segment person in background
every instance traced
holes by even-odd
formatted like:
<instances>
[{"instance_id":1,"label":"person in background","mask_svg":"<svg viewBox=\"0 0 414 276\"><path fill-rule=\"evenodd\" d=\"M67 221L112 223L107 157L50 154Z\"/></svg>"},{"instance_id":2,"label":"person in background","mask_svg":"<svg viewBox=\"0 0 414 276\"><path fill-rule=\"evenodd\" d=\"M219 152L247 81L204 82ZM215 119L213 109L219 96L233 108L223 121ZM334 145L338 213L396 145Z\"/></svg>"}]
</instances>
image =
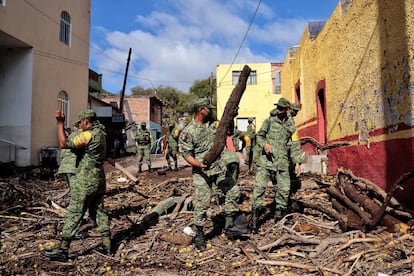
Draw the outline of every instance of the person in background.
<instances>
[{"instance_id":1,"label":"person in background","mask_svg":"<svg viewBox=\"0 0 414 276\"><path fill-rule=\"evenodd\" d=\"M245 143L246 145L245 149L246 153L246 161L250 171L252 169L253 161L253 155L254 157L253 150L255 145L256 135L256 127L254 123L254 118L249 117L251 118L248 118L248 124L244 139L245 139Z\"/></svg>"},{"instance_id":2,"label":"person in background","mask_svg":"<svg viewBox=\"0 0 414 276\"><path fill-rule=\"evenodd\" d=\"M141 121L140 128L135 132L133 137L136 142L137 157L138 165L138 173L142 173L142 167L143 161L145 161L148 167L148 172L152 172L151 165L151 157L150 152L154 142L152 136L151 132L146 128L146 123Z\"/></svg>"},{"instance_id":3,"label":"person in background","mask_svg":"<svg viewBox=\"0 0 414 276\"><path fill-rule=\"evenodd\" d=\"M171 170L172 168L171 163L171 159L173 160L174 164L174 170L177 171L178 169L178 155L177 157L178 151L178 144L179 130L176 128L174 123L170 123L172 124L169 124L169 129L167 134L166 135L166 152L165 156L167 163L168 169Z\"/></svg>"},{"instance_id":4,"label":"person in background","mask_svg":"<svg viewBox=\"0 0 414 276\"><path fill-rule=\"evenodd\" d=\"M96 222L99 231L104 239L102 245L97 248L98 252L109 255L111 252L111 237L109 218L104 207L104 197L106 189L106 183L103 165L106 155L106 135L104 131L104 126L97 121L96 113L92 110L88 109L79 113L80 127L82 131L70 138L66 137L64 130L65 115L60 111L56 112L55 117L57 121L58 139L60 148L68 148L74 150L76 156L77 168L76 173L71 179L70 201L65 218L62 233L63 238L58 248L44 251L42 254L52 260L67 261L70 245L85 213L88 209L90 217Z\"/></svg>"},{"instance_id":5,"label":"person in background","mask_svg":"<svg viewBox=\"0 0 414 276\"><path fill-rule=\"evenodd\" d=\"M240 192L237 182L239 171L239 156L233 151L225 149L217 159L209 166L203 163L203 159L213 146L217 127L215 122L212 119L212 109L216 107L211 105L207 99L200 99L193 105L194 116L192 120L182 131L179 138L179 149L183 157L192 167L193 182L195 195L194 218L194 224L196 228L196 234L193 240L195 246L199 249L206 249L206 244L204 230L207 212L211 201L212 191L216 191L221 190L225 196L225 204L224 208L225 214L225 234L232 237L243 234L234 223L234 217L239 210L238 203Z\"/></svg>"},{"instance_id":6,"label":"person in background","mask_svg":"<svg viewBox=\"0 0 414 276\"><path fill-rule=\"evenodd\" d=\"M257 145L261 151L257 161L257 166L256 181L252 199L252 215L250 228L253 233L257 233L257 223L259 210L262 206L263 199L269 178L272 182L275 195L275 210L274 217L275 223L281 219L285 214L288 206L290 189L289 162L289 151L291 138L296 129L294 122L290 117L291 104L286 98L280 98L275 108L270 112L270 116L266 119L257 134ZM300 159L291 159L296 164L295 169L296 173L300 175Z\"/></svg>"}]
</instances>

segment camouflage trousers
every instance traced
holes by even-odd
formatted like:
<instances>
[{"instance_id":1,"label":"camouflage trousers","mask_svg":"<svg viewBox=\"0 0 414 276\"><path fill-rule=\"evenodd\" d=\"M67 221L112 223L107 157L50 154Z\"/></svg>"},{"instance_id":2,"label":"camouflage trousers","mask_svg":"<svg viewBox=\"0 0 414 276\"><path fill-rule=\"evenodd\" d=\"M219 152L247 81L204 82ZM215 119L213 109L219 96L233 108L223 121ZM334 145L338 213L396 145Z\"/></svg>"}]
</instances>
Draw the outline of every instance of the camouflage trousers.
<instances>
[{"instance_id":1,"label":"camouflage trousers","mask_svg":"<svg viewBox=\"0 0 414 276\"><path fill-rule=\"evenodd\" d=\"M150 150L149 146L138 146L136 147L137 151L137 156L138 166L140 166L143 164L144 160L148 166L151 166Z\"/></svg>"},{"instance_id":2,"label":"camouflage trousers","mask_svg":"<svg viewBox=\"0 0 414 276\"><path fill-rule=\"evenodd\" d=\"M175 149L169 147L166 152L165 158L166 158L168 168L169 167L171 167L171 158L174 162L174 165L177 165L177 159L178 161L177 154L177 150L173 150Z\"/></svg>"},{"instance_id":3,"label":"camouflage trousers","mask_svg":"<svg viewBox=\"0 0 414 276\"><path fill-rule=\"evenodd\" d=\"M275 171L267 169L263 167L257 166L256 179L255 187L253 192L252 205L252 209L257 210L262 206L264 195L266 191L266 187L269 179L271 180L275 194L275 198L276 210L286 210L288 206L290 189L290 178L289 171Z\"/></svg>"},{"instance_id":4,"label":"camouflage trousers","mask_svg":"<svg viewBox=\"0 0 414 276\"><path fill-rule=\"evenodd\" d=\"M194 221L195 226L204 226L206 219L206 213L210 205L212 193L212 191L218 191L222 192L225 196L225 213L231 213L235 212L239 210L238 205L238 201L240 196L240 192L239 187L233 177L227 177L224 175L216 175L208 176L203 172L193 172L193 181L195 193Z\"/></svg>"},{"instance_id":5,"label":"camouflage trousers","mask_svg":"<svg viewBox=\"0 0 414 276\"><path fill-rule=\"evenodd\" d=\"M64 239L71 240L75 234L78 229L80 225L84 215L87 210L89 211L89 215L96 223L98 227L99 232L104 236L110 236L110 230L109 219L106 211L104 208L104 194L102 193L84 194L86 193L71 193L71 197L69 205L67 209L67 213L65 217L63 229L62 233Z\"/></svg>"}]
</instances>

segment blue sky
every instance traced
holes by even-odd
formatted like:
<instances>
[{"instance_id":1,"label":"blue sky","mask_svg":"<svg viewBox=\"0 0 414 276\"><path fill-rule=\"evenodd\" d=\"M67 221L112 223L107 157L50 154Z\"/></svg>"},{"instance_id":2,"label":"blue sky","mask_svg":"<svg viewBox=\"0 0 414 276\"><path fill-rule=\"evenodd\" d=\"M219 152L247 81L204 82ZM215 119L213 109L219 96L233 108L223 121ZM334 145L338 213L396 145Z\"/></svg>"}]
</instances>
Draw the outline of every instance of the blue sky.
<instances>
[{"instance_id":1,"label":"blue sky","mask_svg":"<svg viewBox=\"0 0 414 276\"><path fill-rule=\"evenodd\" d=\"M338 0L194 0L92 0L91 15L90 54L90 68L103 75L103 88L117 94L122 88L129 47L133 49L126 88L126 94L133 87L155 88L159 86L172 86L186 93L195 81L208 78L212 71L215 76L215 65L237 63L283 62L289 48L298 43L304 31L307 22L327 20L337 5ZM247 31L247 35L242 45L242 43Z\"/></svg>"}]
</instances>

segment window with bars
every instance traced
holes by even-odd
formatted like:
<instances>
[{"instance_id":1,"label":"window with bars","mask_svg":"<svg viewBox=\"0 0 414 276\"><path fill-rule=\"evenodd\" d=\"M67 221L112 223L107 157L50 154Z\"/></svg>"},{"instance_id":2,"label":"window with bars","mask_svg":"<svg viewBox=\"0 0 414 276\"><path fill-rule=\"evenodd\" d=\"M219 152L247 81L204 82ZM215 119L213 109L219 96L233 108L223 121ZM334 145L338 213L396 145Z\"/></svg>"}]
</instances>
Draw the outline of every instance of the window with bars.
<instances>
[{"instance_id":1,"label":"window with bars","mask_svg":"<svg viewBox=\"0 0 414 276\"><path fill-rule=\"evenodd\" d=\"M247 85L253 85L257 84L257 72L254 70L252 70L247 80ZM235 85L237 84L241 73L241 71L232 71L232 84Z\"/></svg>"},{"instance_id":2,"label":"window with bars","mask_svg":"<svg viewBox=\"0 0 414 276\"><path fill-rule=\"evenodd\" d=\"M60 27L60 41L64 43L69 46L70 46L71 40L71 18L68 12L64 11L63 10L61 14Z\"/></svg>"},{"instance_id":3,"label":"window with bars","mask_svg":"<svg viewBox=\"0 0 414 276\"><path fill-rule=\"evenodd\" d=\"M65 127L69 127L69 99L68 94L64 91L63 90L58 93L57 103L58 109L64 113L65 117Z\"/></svg>"}]
</instances>

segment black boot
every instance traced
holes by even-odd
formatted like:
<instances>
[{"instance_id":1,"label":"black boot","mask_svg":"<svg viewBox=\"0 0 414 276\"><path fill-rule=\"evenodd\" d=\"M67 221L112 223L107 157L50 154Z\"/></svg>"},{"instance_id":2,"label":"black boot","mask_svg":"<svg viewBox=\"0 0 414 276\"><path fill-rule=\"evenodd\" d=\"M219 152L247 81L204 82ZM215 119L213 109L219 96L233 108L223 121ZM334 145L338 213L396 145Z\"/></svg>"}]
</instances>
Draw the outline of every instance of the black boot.
<instances>
[{"instance_id":1,"label":"black boot","mask_svg":"<svg viewBox=\"0 0 414 276\"><path fill-rule=\"evenodd\" d=\"M276 209L275 211L274 218L274 222L276 223L282 219L285 215L286 214L286 210L284 209Z\"/></svg>"},{"instance_id":2,"label":"black boot","mask_svg":"<svg viewBox=\"0 0 414 276\"><path fill-rule=\"evenodd\" d=\"M68 251L71 241L72 240L67 239L63 239L59 247L51 250L46 250L42 252L43 255L53 261L57 261L66 262L68 259Z\"/></svg>"},{"instance_id":3,"label":"black boot","mask_svg":"<svg viewBox=\"0 0 414 276\"><path fill-rule=\"evenodd\" d=\"M194 243L197 249L201 250L206 248L206 244L205 237L203 231L203 226L196 226L196 234L193 239L193 243Z\"/></svg>"},{"instance_id":4,"label":"black boot","mask_svg":"<svg viewBox=\"0 0 414 276\"><path fill-rule=\"evenodd\" d=\"M68 259L68 251L67 249L63 249L59 247L51 250L46 250L42 252L43 255L53 261L57 261L66 262Z\"/></svg>"},{"instance_id":5,"label":"black boot","mask_svg":"<svg viewBox=\"0 0 414 276\"><path fill-rule=\"evenodd\" d=\"M174 171L178 171L178 161L174 161Z\"/></svg>"},{"instance_id":6,"label":"black boot","mask_svg":"<svg viewBox=\"0 0 414 276\"><path fill-rule=\"evenodd\" d=\"M139 165L138 168L138 173L142 173L142 165Z\"/></svg>"},{"instance_id":7,"label":"black boot","mask_svg":"<svg viewBox=\"0 0 414 276\"><path fill-rule=\"evenodd\" d=\"M152 172L151 166L149 164L148 168L148 172Z\"/></svg>"},{"instance_id":8,"label":"black boot","mask_svg":"<svg viewBox=\"0 0 414 276\"><path fill-rule=\"evenodd\" d=\"M227 237L232 240L233 239L241 236L248 233L247 229L238 225L237 226L234 222L234 213L229 213L225 215L225 228L224 232Z\"/></svg>"},{"instance_id":9,"label":"black boot","mask_svg":"<svg viewBox=\"0 0 414 276\"><path fill-rule=\"evenodd\" d=\"M250 226L250 229L253 234L257 234L258 232L257 222L258 220L258 211L256 209L252 209L252 214Z\"/></svg>"},{"instance_id":10,"label":"black boot","mask_svg":"<svg viewBox=\"0 0 414 276\"><path fill-rule=\"evenodd\" d=\"M96 251L102 254L107 255L111 255L111 243L110 234L107 234L103 235L103 240L102 245L101 245L96 248Z\"/></svg>"}]
</instances>

